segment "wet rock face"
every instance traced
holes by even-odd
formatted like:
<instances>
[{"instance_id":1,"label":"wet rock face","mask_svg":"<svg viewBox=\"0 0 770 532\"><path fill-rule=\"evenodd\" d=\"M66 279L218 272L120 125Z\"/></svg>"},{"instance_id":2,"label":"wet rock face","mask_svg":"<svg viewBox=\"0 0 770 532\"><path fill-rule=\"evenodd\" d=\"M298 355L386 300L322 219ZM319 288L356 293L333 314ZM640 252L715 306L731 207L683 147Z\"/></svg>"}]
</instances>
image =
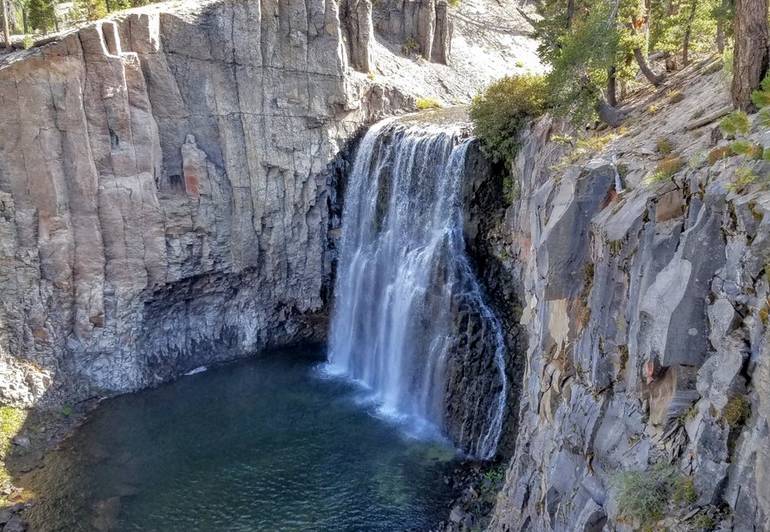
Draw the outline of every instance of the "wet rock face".
<instances>
[{"instance_id":1,"label":"wet rock face","mask_svg":"<svg viewBox=\"0 0 770 532\"><path fill-rule=\"evenodd\" d=\"M510 260L504 249L507 239L500 229L500 222L505 216L506 201L504 189L504 169L497 165L492 165L482 153L478 143L474 143L468 150L464 172L464 231L468 255L484 292L485 299L492 309L502 325L506 350L506 367L508 386L503 431L498 447L498 458L509 458L513 452L517 430L520 388L526 353L526 332L520 324L521 312L521 287L518 283L518 264ZM465 365L482 364L493 355L482 350L468 352L472 355ZM486 402L484 396L466 394L456 400ZM490 379L494 372L478 372ZM474 316L465 317L472 324ZM450 388L456 387L450 381Z\"/></svg>"},{"instance_id":2,"label":"wet rock face","mask_svg":"<svg viewBox=\"0 0 770 532\"><path fill-rule=\"evenodd\" d=\"M676 184L628 187L618 195L614 162L601 156L552 175L564 149L548 141L555 125L544 119L529 131L513 170L521 188L492 239L487 235L481 239L505 250L512 282L522 302L521 324L527 337L526 367L522 379L516 448L494 515L493 530L568 530L633 529L612 482L617 472L648 469L654 464L670 464L679 475L692 480L696 507L727 508L725 526L746 531L767 522L770 511L768 495L768 415L767 278L770 195L759 188L736 192L728 187L734 168L689 170Z\"/></svg>"},{"instance_id":3,"label":"wet rock face","mask_svg":"<svg viewBox=\"0 0 770 532\"><path fill-rule=\"evenodd\" d=\"M26 404L132 390L153 384L207 362L251 354L266 347L321 338L331 269L329 232L337 223L334 184L338 154L364 122L408 103L383 89L366 91L347 75L351 56L359 68L367 58L365 27L354 40L334 1L314 0L279 7L278 2L223 1L205 4L190 12L141 11L114 22L99 22L0 67L0 207L0 373L24 376L19 359L40 371L40 378L18 378L12 388L0 388L3 400Z\"/></svg>"}]
</instances>

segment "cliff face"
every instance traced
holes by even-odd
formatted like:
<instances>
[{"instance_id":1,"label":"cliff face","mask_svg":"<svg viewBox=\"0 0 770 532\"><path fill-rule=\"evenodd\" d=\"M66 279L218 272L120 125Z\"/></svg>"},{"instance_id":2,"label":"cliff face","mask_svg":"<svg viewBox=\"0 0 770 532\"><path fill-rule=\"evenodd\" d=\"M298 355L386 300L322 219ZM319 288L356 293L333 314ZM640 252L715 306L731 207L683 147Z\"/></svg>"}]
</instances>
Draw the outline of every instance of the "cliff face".
<instances>
[{"instance_id":1,"label":"cliff face","mask_svg":"<svg viewBox=\"0 0 770 532\"><path fill-rule=\"evenodd\" d=\"M73 377L72 385L113 391L139 388L211 360L251 352L270 345L312 337L318 332L302 317L322 309L322 287L329 272L325 258L328 190L324 170L362 117L345 122L355 98L344 79L345 61L335 4L298 4L290 15L278 16L279 4L217 3L187 18L170 13L134 14L118 22L99 22L2 69L0 92L4 108L0 146L3 199L3 349L55 373Z\"/></svg>"},{"instance_id":2,"label":"cliff face","mask_svg":"<svg viewBox=\"0 0 770 532\"><path fill-rule=\"evenodd\" d=\"M496 57L482 73L464 59L446 67L452 37L450 16L443 1L373 4L367 0L301 0L295 1L213 0L148 6L84 28L37 48L0 57L0 289L0 401L23 405L76 400L93 395L133 390L161 382L202 364L252 354L266 348L325 339L330 289L348 147L364 126L383 116L412 109L416 97L431 95L448 102L465 101L499 70L501 47L476 44L474 58ZM502 6L489 10L482 0L469 0L467 9L495 18ZM418 58L411 42L432 43ZM395 17L403 25L395 29L380 22ZM519 47L534 47L524 38ZM505 27L498 40L509 38Z\"/></svg>"},{"instance_id":3,"label":"cliff face","mask_svg":"<svg viewBox=\"0 0 770 532\"><path fill-rule=\"evenodd\" d=\"M323 339L333 249L328 240L338 222L336 190L340 154L362 125L412 105L407 91L371 82L350 67L369 71L374 40L371 3L345 3L341 8L332 0L285 2L217 1L185 8L150 7L112 21L99 22L41 48L7 57L0 65L0 245L0 349L1 399L15 403L82 398L96 393L132 390L156 383L202 364L249 354L274 346Z\"/></svg>"},{"instance_id":4,"label":"cliff face","mask_svg":"<svg viewBox=\"0 0 770 532\"><path fill-rule=\"evenodd\" d=\"M713 128L684 129L699 107L715 110L728 100L718 73L700 77L686 89L683 103L669 104L664 114L629 117L629 128L588 159L551 137L565 130L546 118L527 132L513 171L518 188L502 222L484 233L484 239L511 279L522 304L519 321L526 331L527 345L515 454L508 467L504 489L498 498L492 528L496 530L570 530L635 529L642 521L619 495L619 473L669 467L678 487L631 494L636 497L663 497L662 504L684 497L666 510L668 529L688 529L706 521L741 530L761 530L770 516L767 401L770 391L767 332L770 195L762 185L735 186L735 173L741 162L736 156L710 165L705 156L715 144ZM675 177L652 183L644 181L655 169L655 142L667 136L686 165ZM756 126L754 140L767 143L767 132Z\"/></svg>"}]
</instances>

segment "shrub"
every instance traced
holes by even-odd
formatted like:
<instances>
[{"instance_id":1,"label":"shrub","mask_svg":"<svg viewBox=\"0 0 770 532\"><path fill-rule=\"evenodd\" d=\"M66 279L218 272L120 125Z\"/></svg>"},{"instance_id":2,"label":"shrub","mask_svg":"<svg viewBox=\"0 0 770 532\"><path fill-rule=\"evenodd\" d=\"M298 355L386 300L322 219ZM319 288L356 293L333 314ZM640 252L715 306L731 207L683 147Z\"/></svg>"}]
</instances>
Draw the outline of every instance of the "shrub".
<instances>
[{"instance_id":1,"label":"shrub","mask_svg":"<svg viewBox=\"0 0 770 532\"><path fill-rule=\"evenodd\" d=\"M729 400L722 412L722 418L730 428L734 428L744 424L749 417L751 412L751 407L750 403L746 397L742 395L736 395Z\"/></svg>"},{"instance_id":2,"label":"shrub","mask_svg":"<svg viewBox=\"0 0 770 532\"><path fill-rule=\"evenodd\" d=\"M752 101L757 108L763 108L770 105L770 75L768 73L762 81L759 89L753 92L751 97Z\"/></svg>"},{"instance_id":3,"label":"shrub","mask_svg":"<svg viewBox=\"0 0 770 532\"><path fill-rule=\"evenodd\" d=\"M758 115L759 119L759 123L762 127L766 128L770 128L770 107L766 107L761 109Z\"/></svg>"},{"instance_id":4,"label":"shrub","mask_svg":"<svg viewBox=\"0 0 770 532\"><path fill-rule=\"evenodd\" d=\"M708 157L708 161L709 165L713 166L717 161L730 157L732 154L732 149L728 146L714 148L710 151Z\"/></svg>"},{"instance_id":5,"label":"shrub","mask_svg":"<svg viewBox=\"0 0 770 532\"><path fill-rule=\"evenodd\" d=\"M735 136L738 134L748 134L750 129L750 124L748 116L744 111L734 111L723 118L720 122L720 128L725 136Z\"/></svg>"},{"instance_id":6,"label":"shrub","mask_svg":"<svg viewBox=\"0 0 770 532\"><path fill-rule=\"evenodd\" d=\"M671 92L668 99L669 103L674 104L678 103L684 100L685 98L684 94L680 91L676 90L678 91L675 91Z\"/></svg>"},{"instance_id":7,"label":"shrub","mask_svg":"<svg viewBox=\"0 0 770 532\"><path fill-rule=\"evenodd\" d=\"M613 486L616 491L619 512L623 518L632 520L647 528L662 518L680 477L673 467L666 465L657 465L646 471L633 471L620 473L613 478Z\"/></svg>"},{"instance_id":8,"label":"shrub","mask_svg":"<svg viewBox=\"0 0 770 532\"><path fill-rule=\"evenodd\" d=\"M648 184L656 183L673 177L677 173L685 166L685 162L683 158L676 156L672 157L669 157L659 162L654 173L647 179Z\"/></svg>"},{"instance_id":9,"label":"shrub","mask_svg":"<svg viewBox=\"0 0 770 532\"><path fill-rule=\"evenodd\" d=\"M730 148L735 155L744 155L753 159L758 159L762 158L763 148L759 145L743 139L739 139L731 143Z\"/></svg>"},{"instance_id":10,"label":"shrub","mask_svg":"<svg viewBox=\"0 0 770 532\"><path fill-rule=\"evenodd\" d=\"M734 192L739 192L745 187L755 183L759 179L755 172L750 167L742 166L736 169L733 182L730 184L729 189Z\"/></svg>"},{"instance_id":11,"label":"shrub","mask_svg":"<svg viewBox=\"0 0 770 532\"><path fill-rule=\"evenodd\" d=\"M692 524L695 529L700 530L711 530L715 527L716 523L712 517L704 513L702 513L693 520Z\"/></svg>"},{"instance_id":12,"label":"shrub","mask_svg":"<svg viewBox=\"0 0 770 532\"><path fill-rule=\"evenodd\" d=\"M528 121L544 113L548 106L546 94L547 88L545 78L539 75L524 74L503 78L489 86L484 92L473 99L470 109L470 115L474 125L474 132L481 142L483 151L494 161L512 162L519 148L519 133Z\"/></svg>"},{"instance_id":13,"label":"shrub","mask_svg":"<svg viewBox=\"0 0 770 532\"><path fill-rule=\"evenodd\" d=\"M439 101L433 98L418 98L416 102L416 106L418 110L438 109L442 107Z\"/></svg>"},{"instance_id":14,"label":"shrub","mask_svg":"<svg viewBox=\"0 0 770 532\"><path fill-rule=\"evenodd\" d=\"M656 148L657 152L663 155L670 155L673 151L673 145L669 139L665 137L662 137L657 140L656 144Z\"/></svg>"},{"instance_id":15,"label":"shrub","mask_svg":"<svg viewBox=\"0 0 770 532\"><path fill-rule=\"evenodd\" d=\"M697 498L697 492L695 488L693 478L688 476L681 476L675 480L673 488L672 500L677 504L690 505L696 502Z\"/></svg>"},{"instance_id":16,"label":"shrub","mask_svg":"<svg viewBox=\"0 0 770 532\"><path fill-rule=\"evenodd\" d=\"M415 54L419 51L420 47L416 40L412 37L408 37L405 41L402 46L402 53L405 55L410 55Z\"/></svg>"},{"instance_id":17,"label":"shrub","mask_svg":"<svg viewBox=\"0 0 770 532\"><path fill-rule=\"evenodd\" d=\"M506 203L510 205L519 200L521 195L520 184L518 180L512 179L514 178L507 173L503 180L503 192Z\"/></svg>"},{"instance_id":18,"label":"shrub","mask_svg":"<svg viewBox=\"0 0 770 532\"><path fill-rule=\"evenodd\" d=\"M26 418L26 412L22 410L3 405L0 409L0 461L4 460L11 447L11 440L20 430Z\"/></svg>"}]
</instances>

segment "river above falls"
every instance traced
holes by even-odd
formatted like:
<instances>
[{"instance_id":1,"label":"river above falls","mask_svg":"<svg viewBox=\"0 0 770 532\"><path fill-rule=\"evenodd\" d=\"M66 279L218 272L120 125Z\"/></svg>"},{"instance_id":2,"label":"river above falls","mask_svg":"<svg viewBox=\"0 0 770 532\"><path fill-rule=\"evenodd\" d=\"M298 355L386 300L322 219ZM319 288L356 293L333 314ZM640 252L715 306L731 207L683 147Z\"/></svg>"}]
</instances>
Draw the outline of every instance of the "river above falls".
<instances>
[{"instance_id":1,"label":"river above falls","mask_svg":"<svg viewBox=\"0 0 770 532\"><path fill-rule=\"evenodd\" d=\"M425 530L446 516L451 495L443 479L456 460L454 450L438 442L415 440L356 400L360 393L354 384L323 377L318 368L318 351L298 350L212 369L152 390L110 399L98 407L84 425L30 478L39 500L26 514L34 530L246 531L311 530Z\"/></svg>"}]
</instances>

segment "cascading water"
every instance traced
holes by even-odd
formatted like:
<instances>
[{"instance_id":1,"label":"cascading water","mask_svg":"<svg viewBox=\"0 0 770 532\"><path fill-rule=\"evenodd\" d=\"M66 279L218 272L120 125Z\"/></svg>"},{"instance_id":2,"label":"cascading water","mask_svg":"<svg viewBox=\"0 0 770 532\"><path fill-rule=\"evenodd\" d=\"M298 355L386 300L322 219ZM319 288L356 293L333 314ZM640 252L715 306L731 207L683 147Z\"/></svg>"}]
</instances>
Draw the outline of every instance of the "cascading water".
<instances>
[{"instance_id":1,"label":"cascading water","mask_svg":"<svg viewBox=\"0 0 770 532\"><path fill-rule=\"evenodd\" d=\"M387 120L373 127L361 141L346 193L328 365L329 371L356 379L372 390L384 413L406 418L414 428L438 429L451 437L464 451L482 458L491 458L495 454L503 423L507 390L504 343L500 324L482 297L481 290L465 253L462 208L462 176L469 144L458 132L404 125Z\"/></svg>"}]
</instances>

